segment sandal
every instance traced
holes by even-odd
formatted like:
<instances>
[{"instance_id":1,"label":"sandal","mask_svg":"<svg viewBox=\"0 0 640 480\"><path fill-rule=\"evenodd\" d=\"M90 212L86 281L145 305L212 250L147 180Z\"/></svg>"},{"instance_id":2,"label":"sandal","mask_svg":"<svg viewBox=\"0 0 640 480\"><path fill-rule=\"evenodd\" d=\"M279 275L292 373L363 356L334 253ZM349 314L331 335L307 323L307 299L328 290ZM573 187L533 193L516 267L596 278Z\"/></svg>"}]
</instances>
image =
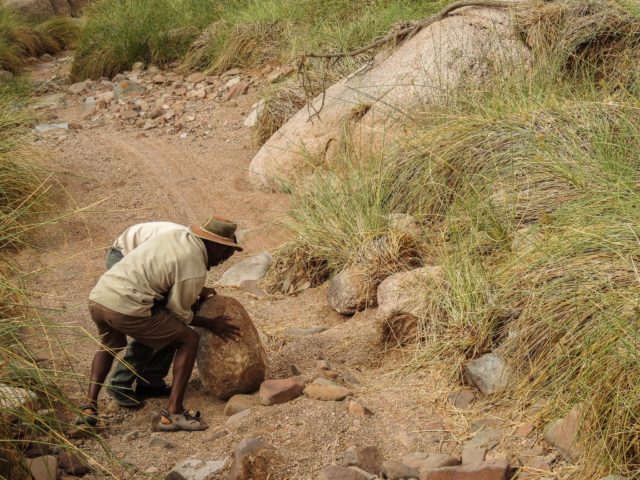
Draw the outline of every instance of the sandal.
<instances>
[{"instance_id":1,"label":"sandal","mask_svg":"<svg viewBox=\"0 0 640 480\"><path fill-rule=\"evenodd\" d=\"M158 425L158 429L161 431L202 431L208 428L207 424L200 420L200 412L186 409L181 414L170 414L166 409L162 411Z\"/></svg>"},{"instance_id":2,"label":"sandal","mask_svg":"<svg viewBox=\"0 0 640 480\"><path fill-rule=\"evenodd\" d=\"M80 406L80 414L76 417L75 421L75 425L87 425L91 427L97 426L98 420L98 411L94 406L90 404Z\"/></svg>"}]
</instances>

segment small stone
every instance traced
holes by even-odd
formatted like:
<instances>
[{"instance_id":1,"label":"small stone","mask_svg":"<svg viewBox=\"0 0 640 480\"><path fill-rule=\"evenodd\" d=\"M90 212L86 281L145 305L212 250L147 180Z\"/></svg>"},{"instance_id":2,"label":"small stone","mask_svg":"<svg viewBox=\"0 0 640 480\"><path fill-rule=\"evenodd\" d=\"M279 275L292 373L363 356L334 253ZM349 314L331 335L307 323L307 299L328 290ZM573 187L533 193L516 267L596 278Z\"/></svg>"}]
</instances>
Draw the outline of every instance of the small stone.
<instances>
[{"instance_id":1,"label":"small stone","mask_svg":"<svg viewBox=\"0 0 640 480\"><path fill-rule=\"evenodd\" d=\"M187 77L187 81L191 83L196 84L202 82L206 80L206 75L200 72L197 72L192 74Z\"/></svg>"},{"instance_id":2,"label":"small stone","mask_svg":"<svg viewBox=\"0 0 640 480\"><path fill-rule=\"evenodd\" d=\"M234 286L239 287L243 281L249 280L253 280L257 281L263 279L274 261L272 257L269 253L265 252L260 254L252 256L234 265L224 272L219 283L226 286Z\"/></svg>"},{"instance_id":3,"label":"small stone","mask_svg":"<svg viewBox=\"0 0 640 480\"><path fill-rule=\"evenodd\" d=\"M81 476L85 475L91 471L91 469L83 459L78 455L72 452L61 452L58 457L59 464L61 469L68 475Z\"/></svg>"},{"instance_id":4,"label":"small stone","mask_svg":"<svg viewBox=\"0 0 640 480\"><path fill-rule=\"evenodd\" d=\"M470 447L482 447L488 450L493 448L498 445L504 436L504 432L500 430L494 429L489 429L485 430L482 430L476 433L476 434L466 445Z\"/></svg>"},{"instance_id":5,"label":"small stone","mask_svg":"<svg viewBox=\"0 0 640 480\"><path fill-rule=\"evenodd\" d=\"M316 334L321 333L329 329L325 326L316 326L314 327L303 328L297 327L287 328L284 332L285 335L297 337L302 337Z\"/></svg>"},{"instance_id":6,"label":"small stone","mask_svg":"<svg viewBox=\"0 0 640 480\"><path fill-rule=\"evenodd\" d=\"M72 94L77 95L83 92L87 88L87 84L86 81L82 81L84 82L78 82L71 85L68 89L68 93Z\"/></svg>"},{"instance_id":7,"label":"small stone","mask_svg":"<svg viewBox=\"0 0 640 480\"><path fill-rule=\"evenodd\" d=\"M531 424L527 423L523 424L522 424L516 428L515 434L516 436L525 438L529 436L533 431L535 427Z\"/></svg>"},{"instance_id":8,"label":"small stone","mask_svg":"<svg viewBox=\"0 0 640 480\"><path fill-rule=\"evenodd\" d=\"M578 434L581 411L579 405L575 405L565 417L558 419L551 424L544 433L545 440L556 447L567 460L574 462L581 456L582 448L578 441Z\"/></svg>"},{"instance_id":9,"label":"small stone","mask_svg":"<svg viewBox=\"0 0 640 480\"><path fill-rule=\"evenodd\" d=\"M305 395L318 400L329 401L339 401L353 394L351 390L343 386L336 383L327 381L323 379L317 379L312 383L308 385L303 392Z\"/></svg>"},{"instance_id":10,"label":"small stone","mask_svg":"<svg viewBox=\"0 0 640 480\"><path fill-rule=\"evenodd\" d=\"M194 91L193 96L196 98L202 99L206 98L207 94L206 90L203 88L201 88Z\"/></svg>"},{"instance_id":11,"label":"small stone","mask_svg":"<svg viewBox=\"0 0 640 480\"><path fill-rule=\"evenodd\" d=\"M344 461L347 466L354 466L373 474L379 473L382 465L383 459L382 455L376 446L353 447L349 447L344 453L343 457Z\"/></svg>"},{"instance_id":12,"label":"small stone","mask_svg":"<svg viewBox=\"0 0 640 480\"><path fill-rule=\"evenodd\" d=\"M229 475L229 480L247 480L251 479L256 480L268 479L272 474L271 469L271 465L278 455L274 447L257 438L248 438L242 440L236 447L234 451L234 456Z\"/></svg>"},{"instance_id":13,"label":"small stone","mask_svg":"<svg viewBox=\"0 0 640 480\"><path fill-rule=\"evenodd\" d=\"M48 455L39 457L31 459L26 459L25 463L33 479L34 480L47 480L56 479L58 475L58 459L52 455Z\"/></svg>"},{"instance_id":14,"label":"small stone","mask_svg":"<svg viewBox=\"0 0 640 480\"><path fill-rule=\"evenodd\" d=\"M261 99L261 101L254 105L253 109L245 119L243 125L250 128L257 126L258 119L261 114L264 110L265 106L265 101Z\"/></svg>"},{"instance_id":15,"label":"small stone","mask_svg":"<svg viewBox=\"0 0 640 480\"><path fill-rule=\"evenodd\" d=\"M480 462L484 461L486 453L486 448L482 447L478 447L465 445L462 451L462 464L480 463Z\"/></svg>"},{"instance_id":16,"label":"small stone","mask_svg":"<svg viewBox=\"0 0 640 480\"><path fill-rule=\"evenodd\" d=\"M144 68L144 63L139 61L132 64L131 71L134 72L139 72L143 70Z\"/></svg>"},{"instance_id":17,"label":"small stone","mask_svg":"<svg viewBox=\"0 0 640 480\"><path fill-rule=\"evenodd\" d=\"M475 398L474 392L469 390L461 390L456 392L452 392L448 397L448 401L456 408L460 410L467 410Z\"/></svg>"},{"instance_id":18,"label":"small stone","mask_svg":"<svg viewBox=\"0 0 640 480\"><path fill-rule=\"evenodd\" d=\"M65 122L66 123L50 124L43 124L37 125L34 129L35 132L40 133L44 133L57 130L69 130L69 124ZM2 400L2 394L0 391L0 403Z\"/></svg>"},{"instance_id":19,"label":"small stone","mask_svg":"<svg viewBox=\"0 0 640 480\"><path fill-rule=\"evenodd\" d=\"M173 468L164 479L168 480L206 480L223 471L227 462L226 460L206 461L193 458L186 460Z\"/></svg>"},{"instance_id":20,"label":"small stone","mask_svg":"<svg viewBox=\"0 0 640 480\"><path fill-rule=\"evenodd\" d=\"M270 295L257 285L259 283L255 280L243 280L240 285L240 288L244 291L252 295L257 298L265 298Z\"/></svg>"},{"instance_id":21,"label":"small stone","mask_svg":"<svg viewBox=\"0 0 640 480\"><path fill-rule=\"evenodd\" d=\"M391 480L400 480L408 478L414 478L419 476L418 470L407 465L399 461L395 460L387 460L382 463L381 469L384 474L386 479Z\"/></svg>"},{"instance_id":22,"label":"small stone","mask_svg":"<svg viewBox=\"0 0 640 480\"><path fill-rule=\"evenodd\" d=\"M320 359L316 361L316 368L319 370L329 371L332 370L330 363L325 359Z\"/></svg>"},{"instance_id":23,"label":"small stone","mask_svg":"<svg viewBox=\"0 0 640 480\"><path fill-rule=\"evenodd\" d=\"M96 101L94 97L93 96L89 96L84 99L83 104L83 113L86 115L90 115L94 113L96 109Z\"/></svg>"},{"instance_id":24,"label":"small stone","mask_svg":"<svg viewBox=\"0 0 640 480\"><path fill-rule=\"evenodd\" d=\"M369 306L375 306L376 302L376 288L372 288L369 284L368 278L358 267L347 267L330 280L327 292L327 300L329 305L337 312L344 315L352 315L358 311L362 310Z\"/></svg>"},{"instance_id":25,"label":"small stone","mask_svg":"<svg viewBox=\"0 0 640 480\"><path fill-rule=\"evenodd\" d=\"M157 127L157 122L154 120L147 120L144 124L142 128L144 129L142 130L149 130Z\"/></svg>"},{"instance_id":26,"label":"small stone","mask_svg":"<svg viewBox=\"0 0 640 480\"><path fill-rule=\"evenodd\" d=\"M1 418L9 423L16 420L17 416L10 412L14 411L18 411L22 409L29 409L33 408L38 398L36 394L26 389L0 384L0 409L2 412Z\"/></svg>"},{"instance_id":27,"label":"small stone","mask_svg":"<svg viewBox=\"0 0 640 480\"><path fill-rule=\"evenodd\" d=\"M501 358L494 354L490 353L482 356L473 360L465 366L465 374L469 381L479 389L483 394L488 395L505 390L508 385L509 373L507 367Z\"/></svg>"},{"instance_id":28,"label":"small stone","mask_svg":"<svg viewBox=\"0 0 640 480\"><path fill-rule=\"evenodd\" d=\"M245 82L239 82L231 87L227 93L224 96L222 101L225 102L232 100L238 97L247 93L249 88L249 84Z\"/></svg>"},{"instance_id":29,"label":"small stone","mask_svg":"<svg viewBox=\"0 0 640 480\"><path fill-rule=\"evenodd\" d=\"M52 55L48 54L44 54L40 56L40 60L44 62L51 62L55 60L55 59Z\"/></svg>"},{"instance_id":30,"label":"small stone","mask_svg":"<svg viewBox=\"0 0 640 480\"><path fill-rule=\"evenodd\" d=\"M236 76L240 74L241 72L239 68L233 68L224 72L222 75L223 76L229 77L230 76Z\"/></svg>"},{"instance_id":31,"label":"small stone","mask_svg":"<svg viewBox=\"0 0 640 480\"><path fill-rule=\"evenodd\" d=\"M359 416L372 416L373 412L359 402L354 400L350 400L348 404L347 410L350 415Z\"/></svg>"},{"instance_id":32,"label":"small stone","mask_svg":"<svg viewBox=\"0 0 640 480\"><path fill-rule=\"evenodd\" d=\"M415 452L404 456L401 462L408 466L419 470L420 466L428 459L430 453L422 452Z\"/></svg>"},{"instance_id":33,"label":"small stone","mask_svg":"<svg viewBox=\"0 0 640 480\"><path fill-rule=\"evenodd\" d=\"M208 437L207 441L214 441L224 437L228 435L230 433L225 430L219 430L215 432Z\"/></svg>"},{"instance_id":34,"label":"small stone","mask_svg":"<svg viewBox=\"0 0 640 480\"><path fill-rule=\"evenodd\" d=\"M241 423L244 419L249 417L251 414L251 409L246 409L242 411L228 417L226 423L227 426L234 427Z\"/></svg>"},{"instance_id":35,"label":"small stone","mask_svg":"<svg viewBox=\"0 0 640 480\"><path fill-rule=\"evenodd\" d=\"M151 439L150 446L154 448L167 449L172 449L176 446L161 435L163 434L155 434Z\"/></svg>"},{"instance_id":36,"label":"small stone","mask_svg":"<svg viewBox=\"0 0 640 480\"><path fill-rule=\"evenodd\" d=\"M158 74L153 76L152 81L157 84L162 84L166 82L166 78L165 76L161 74Z\"/></svg>"},{"instance_id":37,"label":"small stone","mask_svg":"<svg viewBox=\"0 0 640 480\"><path fill-rule=\"evenodd\" d=\"M153 466L151 467L150 467L145 470L144 471L145 474L150 474L148 475L159 473L159 468Z\"/></svg>"},{"instance_id":38,"label":"small stone","mask_svg":"<svg viewBox=\"0 0 640 480\"><path fill-rule=\"evenodd\" d=\"M368 480L374 480L378 478L376 474L369 473L362 469L355 466L350 466L349 469L354 471L359 474L364 478Z\"/></svg>"},{"instance_id":39,"label":"small stone","mask_svg":"<svg viewBox=\"0 0 640 480\"><path fill-rule=\"evenodd\" d=\"M256 395L238 394L231 397L227 402L224 409L224 414L227 416L231 416L259 405L260 403L259 399Z\"/></svg>"},{"instance_id":40,"label":"small stone","mask_svg":"<svg viewBox=\"0 0 640 480\"><path fill-rule=\"evenodd\" d=\"M147 116L148 118L155 119L163 115L164 115L165 111L162 107L163 106L157 106L148 113Z\"/></svg>"},{"instance_id":41,"label":"small stone","mask_svg":"<svg viewBox=\"0 0 640 480\"><path fill-rule=\"evenodd\" d=\"M327 467L320 473L319 480L368 480L369 478L366 474L358 472L358 471L351 468L348 468L335 465L330 465L332 466Z\"/></svg>"},{"instance_id":42,"label":"small stone","mask_svg":"<svg viewBox=\"0 0 640 480\"><path fill-rule=\"evenodd\" d=\"M259 394L261 404L267 406L276 404L285 403L294 399L301 395L304 389L304 385L292 378L287 379L271 380L267 380L261 383Z\"/></svg>"},{"instance_id":43,"label":"small stone","mask_svg":"<svg viewBox=\"0 0 640 480\"><path fill-rule=\"evenodd\" d=\"M421 474L433 469L445 467L450 466L456 466L461 464L461 459L457 457L451 455L438 453L429 454L428 458L416 465L411 465L418 469Z\"/></svg>"},{"instance_id":44,"label":"small stone","mask_svg":"<svg viewBox=\"0 0 640 480\"><path fill-rule=\"evenodd\" d=\"M510 469L509 463L504 459L500 459L479 463L466 465L436 468L426 472L420 476L421 480L505 480L509 479Z\"/></svg>"},{"instance_id":45,"label":"small stone","mask_svg":"<svg viewBox=\"0 0 640 480\"><path fill-rule=\"evenodd\" d=\"M138 431L132 431L127 433L122 437L124 441L129 442L138 438L139 438L140 434Z\"/></svg>"},{"instance_id":46,"label":"small stone","mask_svg":"<svg viewBox=\"0 0 640 480\"><path fill-rule=\"evenodd\" d=\"M228 80L222 88L223 89L229 89L238 84L239 82L240 84L240 77L238 76L236 76Z\"/></svg>"},{"instance_id":47,"label":"small stone","mask_svg":"<svg viewBox=\"0 0 640 480\"><path fill-rule=\"evenodd\" d=\"M111 102L114 98L114 92L112 91L108 91L97 95L97 100L102 100L107 103Z\"/></svg>"},{"instance_id":48,"label":"small stone","mask_svg":"<svg viewBox=\"0 0 640 480\"><path fill-rule=\"evenodd\" d=\"M123 117L128 120L132 120L137 119L139 115L138 111L132 108L128 108L123 114Z\"/></svg>"}]
</instances>

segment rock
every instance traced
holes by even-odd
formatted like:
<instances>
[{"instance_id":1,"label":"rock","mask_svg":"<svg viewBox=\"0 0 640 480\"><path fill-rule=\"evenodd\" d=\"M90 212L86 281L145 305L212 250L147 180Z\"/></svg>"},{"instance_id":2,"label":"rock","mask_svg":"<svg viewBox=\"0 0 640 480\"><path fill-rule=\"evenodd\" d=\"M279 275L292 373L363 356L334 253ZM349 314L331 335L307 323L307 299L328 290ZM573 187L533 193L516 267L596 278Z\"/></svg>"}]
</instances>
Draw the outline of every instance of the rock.
<instances>
[{"instance_id":1,"label":"rock","mask_svg":"<svg viewBox=\"0 0 640 480\"><path fill-rule=\"evenodd\" d=\"M468 390L462 390L450 393L448 399L449 403L459 410L467 410L475 398L475 392Z\"/></svg>"},{"instance_id":2,"label":"rock","mask_svg":"<svg viewBox=\"0 0 640 480\"><path fill-rule=\"evenodd\" d=\"M228 80L222 88L223 89L229 89L240 83L240 77L238 76L236 76Z\"/></svg>"},{"instance_id":3,"label":"rock","mask_svg":"<svg viewBox=\"0 0 640 480\"><path fill-rule=\"evenodd\" d=\"M38 398L35 393L25 389L4 384L0 384L0 411L2 411L1 418L8 423L12 422L18 419L17 413L21 410L30 410L34 408Z\"/></svg>"},{"instance_id":4,"label":"rock","mask_svg":"<svg viewBox=\"0 0 640 480\"><path fill-rule=\"evenodd\" d=\"M353 446L345 450L343 458L346 465L349 466L354 466L373 474L378 474L382 468L383 457L378 448L374 446L357 447Z\"/></svg>"},{"instance_id":5,"label":"rock","mask_svg":"<svg viewBox=\"0 0 640 480\"><path fill-rule=\"evenodd\" d=\"M345 315L351 315L368 307L375 306L375 300L376 288L370 285L367 278L359 268L355 267L347 267L331 279L327 293L327 299L330 306L339 313Z\"/></svg>"},{"instance_id":6,"label":"rock","mask_svg":"<svg viewBox=\"0 0 640 480\"><path fill-rule=\"evenodd\" d=\"M347 410L350 415L359 416L372 416L373 412L368 408L359 402L355 400L350 400L347 407Z\"/></svg>"},{"instance_id":7,"label":"rock","mask_svg":"<svg viewBox=\"0 0 640 480\"><path fill-rule=\"evenodd\" d=\"M225 102L232 100L238 97L247 93L250 85L246 82L239 82L231 87L227 93L223 97L222 101Z\"/></svg>"},{"instance_id":8,"label":"rock","mask_svg":"<svg viewBox=\"0 0 640 480\"><path fill-rule=\"evenodd\" d=\"M479 463L484 461L487 449L483 447L480 447L465 445L462 450L462 464L466 464Z\"/></svg>"},{"instance_id":9,"label":"rock","mask_svg":"<svg viewBox=\"0 0 640 480\"><path fill-rule=\"evenodd\" d=\"M319 476L319 480L368 480L369 478L366 474L358 472L359 471L353 469L339 466L335 465L330 465L332 466L327 467L321 472Z\"/></svg>"},{"instance_id":10,"label":"rock","mask_svg":"<svg viewBox=\"0 0 640 480\"><path fill-rule=\"evenodd\" d=\"M378 478L377 474L372 474L360 468L354 466L350 466L349 469L354 471L360 474L364 478L368 480L374 480Z\"/></svg>"},{"instance_id":11,"label":"rock","mask_svg":"<svg viewBox=\"0 0 640 480\"><path fill-rule=\"evenodd\" d=\"M388 277L379 284L377 291L378 314L383 317L391 314L400 312L415 315L420 305L416 295L420 283L425 281L434 283L439 282L443 274L443 267L435 266L427 266L403 272L397 273Z\"/></svg>"},{"instance_id":12,"label":"rock","mask_svg":"<svg viewBox=\"0 0 640 480\"><path fill-rule=\"evenodd\" d=\"M436 468L428 471L420 475L420 480L507 480L510 476L510 469L509 464L506 459L496 460L466 465Z\"/></svg>"},{"instance_id":13,"label":"rock","mask_svg":"<svg viewBox=\"0 0 640 480\"><path fill-rule=\"evenodd\" d=\"M90 466L78 455L72 452L62 452L58 455L58 459L60 467L64 472L65 474L77 476L82 476L87 474L92 470Z\"/></svg>"},{"instance_id":14,"label":"rock","mask_svg":"<svg viewBox=\"0 0 640 480\"><path fill-rule=\"evenodd\" d=\"M97 95L97 100L101 100L107 103L110 103L115 97L115 95L113 91L107 91L109 92L104 92Z\"/></svg>"},{"instance_id":15,"label":"rock","mask_svg":"<svg viewBox=\"0 0 640 480\"><path fill-rule=\"evenodd\" d=\"M525 438L529 436L533 431L535 429L534 425L528 423L524 423L524 424L519 425L514 432L516 436Z\"/></svg>"},{"instance_id":16,"label":"rock","mask_svg":"<svg viewBox=\"0 0 640 480\"><path fill-rule=\"evenodd\" d=\"M206 75L200 72L197 72L192 74L187 77L187 81L191 83L196 84L202 82L206 80Z\"/></svg>"},{"instance_id":17,"label":"rock","mask_svg":"<svg viewBox=\"0 0 640 480\"><path fill-rule=\"evenodd\" d=\"M582 452L582 447L578 441L578 436L580 424L581 410L580 405L575 405L565 417L556 420L548 427L544 433L544 439L551 444L555 446L566 459L572 462L577 461Z\"/></svg>"},{"instance_id":18,"label":"rock","mask_svg":"<svg viewBox=\"0 0 640 480\"><path fill-rule=\"evenodd\" d=\"M161 74L157 74L153 76L152 81L157 84L164 84L167 80L165 76Z\"/></svg>"},{"instance_id":19,"label":"rock","mask_svg":"<svg viewBox=\"0 0 640 480\"><path fill-rule=\"evenodd\" d=\"M33 129L37 133L44 133L57 130L68 130L69 128L69 124L65 122L66 123L50 124L42 124L38 125Z\"/></svg>"},{"instance_id":20,"label":"rock","mask_svg":"<svg viewBox=\"0 0 640 480\"><path fill-rule=\"evenodd\" d=\"M441 103L460 88L467 88L478 83L494 72L506 75L515 69L523 68L531 56L526 47L516 36L510 11L503 9L470 7L457 11L426 27L396 49L382 62L374 64L364 72L341 80L314 99L309 107L302 108L267 141L253 159L250 166L250 179L257 188L268 191L281 190L284 184L293 184L312 170L308 158L324 159L328 163L340 150L331 146L340 144L347 123L357 149L361 143L365 150L389 141L405 131L397 127L406 119L406 113L418 103ZM354 121L354 112L360 112L359 119Z\"/></svg>"},{"instance_id":21,"label":"rock","mask_svg":"<svg viewBox=\"0 0 640 480\"><path fill-rule=\"evenodd\" d=\"M271 473L271 465L277 457L277 453L272 446L257 438L248 438L241 441L237 446L234 452L234 457L229 476L229 480L269 480Z\"/></svg>"},{"instance_id":22,"label":"rock","mask_svg":"<svg viewBox=\"0 0 640 480\"><path fill-rule=\"evenodd\" d=\"M267 380L261 384L259 394L261 404L267 406L288 402L296 398L301 395L304 389L304 385L293 378L288 378L290 379Z\"/></svg>"},{"instance_id":23,"label":"rock","mask_svg":"<svg viewBox=\"0 0 640 480\"><path fill-rule=\"evenodd\" d=\"M422 464L428 459L430 453L422 452L415 452L405 455L402 459L402 463L415 469L419 469Z\"/></svg>"},{"instance_id":24,"label":"rock","mask_svg":"<svg viewBox=\"0 0 640 480\"><path fill-rule=\"evenodd\" d=\"M438 453L431 453L426 459L420 460L416 459L411 463L407 462L405 458L403 458L403 462L417 469L422 474L430 470L443 467L460 465L461 461L460 458L451 455Z\"/></svg>"},{"instance_id":25,"label":"rock","mask_svg":"<svg viewBox=\"0 0 640 480\"><path fill-rule=\"evenodd\" d=\"M263 279L274 261L272 257L269 253L265 252L260 254L252 256L234 265L224 272L219 283L226 286L234 286L239 287L243 281L252 280L256 281Z\"/></svg>"},{"instance_id":26,"label":"rock","mask_svg":"<svg viewBox=\"0 0 640 480\"><path fill-rule=\"evenodd\" d=\"M234 427L242 423L243 420L247 418L251 415L251 409L246 409L242 411L228 417L226 423L227 426Z\"/></svg>"},{"instance_id":27,"label":"rock","mask_svg":"<svg viewBox=\"0 0 640 480\"><path fill-rule=\"evenodd\" d=\"M245 309L237 300L218 295L209 298L201 305L200 313L211 318L224 315L230 318L232 323L240 328L241 336L237 341L226 342L217 336L204 329L200 329L200 341L197 358L199 372L205 388L216 396L225 400L237 394L253 392L258 389L264 378L266 370L266 354L257 331Z\"/></svg>"},{"instance_id":28,"label":"rock","mask_svg":"<svg viewBox=\"0 0 640 480\"><path fill-rule=\"evenodd\" d=\"M131 67L131 71L134 72L140 72L144 70L144 66L145 66L143 62L138 61L138 62L133 63L133 64Z\"/></svg>"},{"instance_id":29,"label":"rock","mask_svg":"<svg viewBox=\"0 0 640 480\"><path fill-rule=\"evenodd\" d=\"M465 367L465 374L469 382L476 386L483 394L488 395L503 391L508 387L509 371L503 360L495 354L490 353L475 359L468 363Z\"/></svg>"},{"instance_id":30,"label":"rock","mask_svg":"<svg viewBox=\"0 0 640 480\"><path fill-rule=\"evenodd\" d=\"M407 465L399 461L395 460L387 460L382 463L381 469L384 474L386 479L391 480L399 480L411 478L415 478L419 476L418 470Z\"/></svg>"},{"instance_id":31,"label":"rock","mask_svg":"<svg viewBox=\"0 0 640 480\"><path fill-rule=\"evenodd\" d=\"M236 76L240 74L241 72L239 68L233 68L224 72L222 75L224 77Z\"/></svg>"},{"instance_id":32,"label":"rock","mask_svg":"<svg viewBox=\"0 0 640 480\"><path fill-rule=\"evenodd\" d=\"M89 96L84 99L83 104L83 113L86 115L90 115L94 113L96 109L96 101L94 97L93 96Z\"/></svg>"},{"instance_id":33,"label":"rock","mask_svg":"<svg viewBox=\"0 0 640 480\"><path fill-rule=\"evenodd\" d=\"M73 84L67 89L68 93L78 95L86 90L87 86L86 80L82 82L78 82Z\"/></svg>"},{"instance_id":34,"label":"rock","mask_svg":"<svg viewBox=\"0 0 640 480\"><path fill-rule=\"evenodd\" d=\"M548 455L547 456L529 457L523 464L523 468L520 470L518 478L539 478L542 472L546 472L551 473L551 465L555 458L554 456Z\"/></svg>"},{"instance_id":35,"label":"rock","mask_svg":"<svg viewBox=\"0 0 640 480\"><path fill-rule=\"evenodd\" d=\"M260 115L263 111L265 106L265 101L261 99L259 103L254 104L253 109L245 119L243 123L244 126L251 128L256 126L258 119Z\"/></svg>"},{"instance_id":36,"label":"rock","mask_svg":"<svg viewBox=\"0 0 640 480\"><path fill-rule=\"evenodd\" d=\"M0 81L5 82L7 82L13 79L13 74L10 72L6 70L2 69L0 69Z\"/></svg>"},{"instance_id":37,"label":"rock","mask_svg":"<svg viewBox=\"0 0 640 480\"><path fill-rule=\"evenodd\" d=\"M127 80L121 80L116 83L113 88L114 97L115 99L126 98L134 97L139 95L144 92L144 88L140 85L134 82Z\"/></svg>"},{"instance_id":38,"label":"rock","mask_svg":"<svg viewBox=\"0 0 640 480\"><path fill-rule=\"evenodd\" d=\"M238 394L231 397L227 402L224 409L224 414L227 416L231 416L254 407L260 405L260 402L258 397L254 395Z\"/></svg>"},{"instance_id":39,"label":"rock","mask_svg":"<svg viewBox=\"0 0 640 480\"><path fill-rule=\"evenodd\" d=\"M49 54L44 54L40 56L40 60L43 62L50 62L55 61L55 57Z\"/></svg>"},{"instance_id":40,"label":"rock","mask_svg":"<svg viewBox=\"0 0 640 480\"><path fill-rule=\"evenodd\" d=\"M325 326L315 326L317 327L301 328L295 327L291 328L287 328L284 332L285 335L297 337L302 337L316 334L321 333L329 329Z\"/></svg>"},{"instance_id":41,"label":"rock","mask_svg":"<svg viewBox=\"0 0 640 480\"><path fill-rule=\"evenodd\" d=\"M148 118L155 119L165 114L165 110L161 106L157 106L148 113L147 116Z\"/></svg>"},{"instance_id":42,"label":"rock","mask_svg":"<svg viewBox=\"0 0 640 480\"><path fill-rule=\"evenodd\" d=\"M159 468L153 466L144 470L144 473L150 475L159 473Z\"/></svg>"},{"instance_id":43,"label":"rock","mask_svg":"<svg viewBox=\"0 0 640 480\"><path fill-rule=\"evenodd\" d=\"M166 480L207 480L224 470L227 461L225 460L205 461L193 458L184 461L172 469L165 477Z\"/></svg>"},{"instance_id":44,"label":"rock","mask_svg":"<svg viewBox=\"0 0 640 480\"><path fill-rule=\"evenodd\" d=\"M176 446L168 440L161 434L154 434L151 439L150 446L154 448L165 449L172 449Z\"/></svg>"},{"instance_id":45,"label":"rock","mask_svg":"<svg viewBox=\"0 0 640 480\"><path fill-rule=\"evenodd\" d=\"M26 459L25 463L33 479L34 480L47 480L56 479L58 476L58 459L52 455L48 455L39 457L31 459Z\"/></svg>"},{"instance_id":46,"label":"rock","mask_svg":"<svg viewBox=\"0 0 640 480\"><path fill-rule=\"evenodd\" d=\"M504 436L505 432L501 430L493 429L487 429L478 431L476 434L471 440L466 443L466 446L473 447L481 447L487 449L491 449L498 445Z\"/></svg>"},{"instance_id":47,"label":"rock","mask_svg":"<svg viewBox=\"0 0 640 480\"><path fill-rule=\"evenodd\" d=\"M305 395L318 400L329 401L339 401L353 394L351 390L339 384L322 379L316 379L314 382L306 386L303 392Z\"/></svg>"}]
</instances>

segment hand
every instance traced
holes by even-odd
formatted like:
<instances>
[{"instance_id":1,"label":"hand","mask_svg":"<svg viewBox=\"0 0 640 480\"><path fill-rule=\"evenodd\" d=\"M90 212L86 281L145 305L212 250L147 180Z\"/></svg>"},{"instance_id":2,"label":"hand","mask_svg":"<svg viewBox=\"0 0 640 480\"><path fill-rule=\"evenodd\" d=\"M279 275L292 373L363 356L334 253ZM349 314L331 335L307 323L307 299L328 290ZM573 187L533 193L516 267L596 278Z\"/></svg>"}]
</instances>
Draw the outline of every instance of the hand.
<instances>
[{"instance_id":1,"label":"hand","mask_svg":"<svg viewBox=\"0 0 640 480\"><path fill-rule=\"evenodd\" d=\"M240 328L235 325L231 324L231 318L223 315L215 318L210 321L207 328L214 334L221 338L225 342L232 340L237 341L241 335Z\"/></svg>"}]
</instances>

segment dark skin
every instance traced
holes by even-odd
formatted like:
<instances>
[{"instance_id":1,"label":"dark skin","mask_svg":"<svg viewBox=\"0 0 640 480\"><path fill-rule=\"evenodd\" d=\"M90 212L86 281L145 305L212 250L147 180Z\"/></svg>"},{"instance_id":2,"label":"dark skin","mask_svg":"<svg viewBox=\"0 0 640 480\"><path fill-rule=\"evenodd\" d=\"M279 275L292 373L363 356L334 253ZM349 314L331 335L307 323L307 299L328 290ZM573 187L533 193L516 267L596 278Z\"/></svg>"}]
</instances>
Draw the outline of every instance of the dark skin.
<instances>
[{"instance_id":1,"label":"dark skin","mask_svg":"<svg viewBox=\"0 0 640 480\"><path fill-rule=\"evenodd\" d=\"M193 370L199 341L198 333L189 328L185 328L176 340L177 351L174 358L172 387L167 407L168 412L172 414L182 413L184 409L183 402L186 387ZM112 351L99 350L94 356L91 369L88 399L93 408L97 411L97 399L102 386L112 366L115 354L121 351L126 345L122 346ZM206 328L225 341L237 340L240 335L239 328L231 323L229 318L225 316L211 318L200 315L196 312L191 323L192 326ZM207 269L222 263L235 254L235 249L209 241L204 241L207 254ZM215 293L215 290L204 288L199 297L198 304Z\"/></svg>"}]
</instances>

